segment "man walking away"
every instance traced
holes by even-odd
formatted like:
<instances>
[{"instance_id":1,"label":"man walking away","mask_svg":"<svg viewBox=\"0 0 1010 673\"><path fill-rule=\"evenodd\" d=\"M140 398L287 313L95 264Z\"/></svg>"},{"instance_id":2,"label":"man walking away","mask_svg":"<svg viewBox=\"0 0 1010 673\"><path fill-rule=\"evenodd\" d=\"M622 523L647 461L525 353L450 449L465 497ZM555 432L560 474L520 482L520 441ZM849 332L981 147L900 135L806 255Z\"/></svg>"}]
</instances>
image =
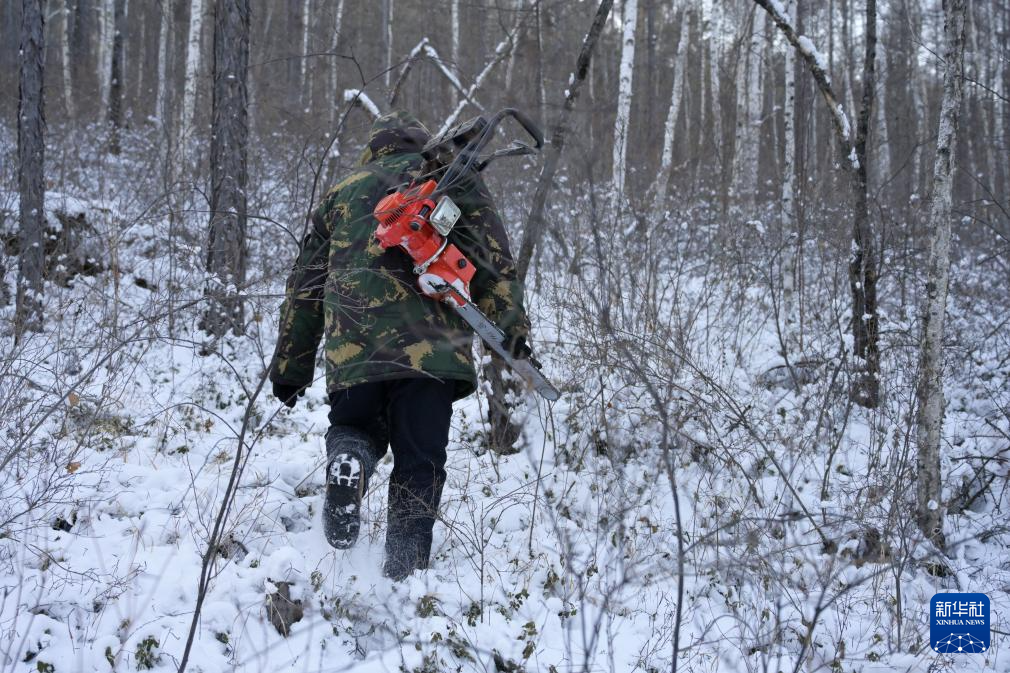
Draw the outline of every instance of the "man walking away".
<instances>
[{"instance_id":1,"label":"man walking away","mask_svg":"<svg viewBox=\"0 0 1010 673\"><path fill-rule=\"evenodd\" d=\"M291 408L313 379L317 348L323 339L330 410L327 436L327 484L323 520L327 541L339 550L351 547L359 536L361 500L377 463L391 446L395 463L389 483L384 573L395 581L428 566L433 529L445 476L446 451L453 402L475 392L476 378L472 356L472 331L452 310L420 293L408 256L396 248L382 250L375 238L374 207L388 191L419 176L423 160L420 150L430 138L427 129L410 114L400 111L383 115L374 124L359 167L330 190L315 211L286 287L286 298L281 308L279 334L270 372L274 395ZM449 238L477 268L471 286L474 302L508 334L511 351L522 354L529 329L507 236L483 179L474 171L448 193L463 213Z\"/></svg>"}]
</instances>

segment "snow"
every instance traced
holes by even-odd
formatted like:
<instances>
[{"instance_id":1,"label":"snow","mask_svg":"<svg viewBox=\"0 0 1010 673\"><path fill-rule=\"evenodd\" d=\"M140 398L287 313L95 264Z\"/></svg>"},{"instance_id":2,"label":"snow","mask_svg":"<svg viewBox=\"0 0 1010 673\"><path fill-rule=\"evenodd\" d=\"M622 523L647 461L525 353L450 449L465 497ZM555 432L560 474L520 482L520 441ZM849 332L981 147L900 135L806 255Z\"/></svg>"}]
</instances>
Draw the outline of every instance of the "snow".
<instances>
[{"instance_id":1,"label":"snow","mask_svg":"<svg viewBox=\"0 0 1010 673\"><path fill-rule=\"evenodd\" d=\"M364 91L359 89L345 89L343 96L345 102L349 102L356 101L362 105L374 118L378 118L381 114L380 109Z\"/></svg>"},{"instance_id":2,"label":"snow","mask_svg":"<svg viewBox=\"0 0 1010 673\"><path fill-rule=\"evenodd\" d=\"M817 48L814 44L807 36L799 35L798 42L801 50L807 55L813 58L818 68L824 72L826 78L830 81L830 74L828 70L828 62L826 58Z\"/></svg>"}]
</instances>

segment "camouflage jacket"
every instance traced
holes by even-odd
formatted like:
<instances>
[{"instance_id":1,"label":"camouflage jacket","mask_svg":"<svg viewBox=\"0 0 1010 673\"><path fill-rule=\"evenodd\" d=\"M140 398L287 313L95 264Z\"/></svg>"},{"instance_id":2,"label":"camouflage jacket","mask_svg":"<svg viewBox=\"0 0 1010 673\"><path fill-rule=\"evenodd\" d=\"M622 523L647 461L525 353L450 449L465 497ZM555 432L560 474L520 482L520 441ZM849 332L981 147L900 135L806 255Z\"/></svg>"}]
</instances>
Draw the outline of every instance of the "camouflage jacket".
<instances>
[{"instance_id":1,"label":"camouflage jacket","mask_svg":"<svg viewBox=\"0 0 1010 673\"><path fill-rule=\"evenodd\" d=\"M374 124L359 169L334 186L316 208L286 286L285 299L281 307L279 333L270 373L271 381L301 387L312 382L317 348L323 338L328 390L332 392L366 382L413 377L431 376L456 382L456 400L472 393L477 385L472 357L472 331L451 309L420 293L408 254L397 248L382 250L375 238L374 207L389 189L418 175L422 160L419 151L429 137L423 126L407 113L397 112L381 116ZM448 193L463 212L450 238L477 268L470 287L474 302L509 335L526 334L528 325L506 233L484 181L475 173Z\"/></svg>"}]
</instances>

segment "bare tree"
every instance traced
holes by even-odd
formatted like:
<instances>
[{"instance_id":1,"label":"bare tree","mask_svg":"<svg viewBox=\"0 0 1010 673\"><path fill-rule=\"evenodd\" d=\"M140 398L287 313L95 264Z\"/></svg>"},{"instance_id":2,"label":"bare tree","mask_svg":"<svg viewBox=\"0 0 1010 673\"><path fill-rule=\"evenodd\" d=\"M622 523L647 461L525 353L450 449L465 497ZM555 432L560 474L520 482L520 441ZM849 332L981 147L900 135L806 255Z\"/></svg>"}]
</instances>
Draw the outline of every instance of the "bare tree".
<instances>
[{"instance_id":1,"label":"bare tree","mask_svg":"<svg viewBox=\"0 0 1010 673\"><path fill-rule=\"evenodd\" d=\"M110 76L112 65L112 45L115 33L115 16L114 4L119 0L98 0L99 22L97 71L99 87L100 107L100 118L107 118L110 86ZM87 9L80 3L78 6L79 14L83 19L83 11Z\"/></svg>"},{"instance_id":2,"label":"bare tree","mask_svg":"<svg viewBox=\"0 0 1010 673\"><path fill-rule=\"evenodd\" d=\"M189 27L186 51L185 78L181 121L182 137L186 138L192 131L194 122L197 94L198 79L201 66L201 41L204 7L204 0L190 0L190 8Z\"/></svg>"},{"instance_id":3,"label":"bare tree","mask_svg":"<svg viewBox=\"0 0 1010 673\"><path fill-rule=\"evenodd\" d=\"M211 212L207 261L207 269L212 278L208 288L210 303L202 325L211 334L220 335L230 330L240 334L243 329L243 304L239 293L245 281L246 241L248 112L246 87L248 67L250 12L248 0L215 0L212 126L210 155L211 185Z\"/></svg>"},{"instance_id":4,"label":"bare tree","mask_svg":"<svg viewBox=\"0 0 1010 673\"><path fill-rule=\"evenodd\" d=\"M783 116L784 122L784 152L781 209L781 219L784 232L792 229L794 217L794 196L796 173L795 157L796 151L795 107L796 84L795 79L795 50L787 44L785 51ZM796 0L785 0L786 17L792 25L796 25Z\"/></svg>"},{"instance_id":5,"label":"bare tree","mask_svg":"<svg viewBox=\"0 0 1010 673\"><path fill-rule=\"evenodd\" d=\"M384 64L383 79L385 87L388 89L390 85L391 79L393 44L393 26L394 0L381 0L382 18L382 24L381 28L383 37L384 57Z\"/></svg>"},{"instance_id":6,"label":"bare tree","mask_svg":"<svg viewBox=\"0 0 1010 673\"><path fill-rule=\"evenodd\" d=\"M342 21L343 21L344 5L345 0L338 0L335 10L334 20L333 37L330 50L334 55L331 59L332 62L330 66L330 89L331 103L329 108L330 112L330 128L336 128L339 116L339 106L333 103L338 99L338 80L340 59L335 56L340 38ZM337 143L334 141L334 149L337 149Z\"/></svg>"},{"instance_id":7,"label":"bare tree","mask_svg":"<svg viewBox=\"0 0 1010 673\"><path fill-rule=\"evenodd\" d=\"M168 64L172 25L172 12L170 3L164 1L159 5L160 19L158 57L158 67L156 108L155 112L163 127L170 127L170 109L168 105L169 85L169 77Z\"/></svg>"},{"instance_id":8,"label":"bare tree","mask_svg":"<svg viewBox=\"0 0 1010 673\"><path fill-rule=\"evenodd\" d=\"M683 85L687 48L690 39L689 32L683 29L684 23L688 21L688 12L683 12L677 24L676 33L678 46L674 62L674 76L670 104L664 128L664 136L659 170L653 188L657 207L662 208L665 202L673 159L675 132L681 101L683 97Z\"/></svg>"},{"instance_id":9,"label":"bare tree","mask_svg":"<svg viewBox=\"0 0 1010 673\"><path fill-rule=\"evenodd\" d=\"M64 109L68 119L72 121L76 118L71 62L70 35L70 25L72 13L71 6L71 0L64 0L60 21L61 32L60 39Z\"/></svg>"},{"instance_id":10,"label":"bare tree","mask_svg":"<svg viewBox=\"0 0 1010 673\"><path fill-rule=\"evenodd\" d=\"M542 236L545 224L544 213L547 197L558 169L561 152L564 148L568 121L587 75L592 56L602 30L613 4L613 0L601 0L590 28L583 41L561 110L554 123L549 141L544 151L544 162L524 228L524 233L517 259L517 273L520 281L525 281L535 248Z\"/></svg>"},{"instance_id":11,"label":"bare tree","mask_svg":"<svg viewBox=\"0 0 1010 673\"><path fill-rule=\"evenodd\" d=\"M763 101L763 68L765 40L764 12L753 11L749 28L749 39L741 41L741 46L745 51L742 61L737 63L735 94L737 103L733 158L732 197L741 205L752 210L757 202L759 181L758 166L760 145Z\"/></svg>"},{"instance_id":12,"label":"bare tree","mask_svg":"<svg viewBox=\"0 0 1010 673\"><path fill-rule=\"evenodd\" d=\"M940 444L944 411L944 398L942 380L942 347L949 280L954 153L964 86L963 82L966 0L944 0L944 62L943 95L933 175L933 189L929 219L930 250L927 267L926 298L919 361L919 376L916 394L918 407L917 420L918 463L917 470L917 519L921 531L940 548L944 547L942 491L940 467Z\"/></svg>"},{"instance_id":13,"label":"bare tree","mask_svg":"<svg viewBox=\"0 0 1010 673\"><path fill-rule=\"evenodd\" d=\"M40 330L42 323L42 309L44 258L43 233L45 224L44 209L44 176L45 124L43 98L43 70L45 54L43 0L23 0L20 45L18 116L19 220L19 270L16 303L16 328L18 335L25 330Z\"/></svg>"},{"instance_id":14,"label":"bare tree","mask_svg":"<svg viewBox=\"0 0 1010 673\"><path fill-rule=\"evenodd\" d=\"M108 152L117 156L120 152L120 131L123 121L124 37L126 0L114 0L114 15L109 82L108 117L109 133Z\"/></svg>"},{"instance_id":15,"label":"bare tree","mask_svg":"<svg viewBox=\"0 0 1010 673\"><path fill-rule=\"evenodd\" d=\"M637 0L625 0L622 21L622 45L619 72L619 84L616 116L614 130L613 161L613 186L618 204L623 201L626 175L626 159L630 125L635 53L635 34L637 22Z\"/></svg>"},{"instance_id":16,"label":"bare tree","mask_svg":"<svg viewBox=\"0 0 1010 673\"><path fill-rule=\"evenodd\" d=\"M832 85L825 60L809 39L798 35L794 27L779 10L780 4L774 0L753 0L766 10L786 38L801 54L828 108L839 153L839 163L845 170L850 189L852 208L852 244L849 262L849 278L852 306L853 351L857 361L857 370L852 390L853 399L865 407L876 407L879 402L879 318L877 314L877 260L873 233L870 226L867 186L867 140L875 88L876 30L876 0L867 0L865 18L866 24L862 99L855 134Z\"/></svg>"}]
</instances>

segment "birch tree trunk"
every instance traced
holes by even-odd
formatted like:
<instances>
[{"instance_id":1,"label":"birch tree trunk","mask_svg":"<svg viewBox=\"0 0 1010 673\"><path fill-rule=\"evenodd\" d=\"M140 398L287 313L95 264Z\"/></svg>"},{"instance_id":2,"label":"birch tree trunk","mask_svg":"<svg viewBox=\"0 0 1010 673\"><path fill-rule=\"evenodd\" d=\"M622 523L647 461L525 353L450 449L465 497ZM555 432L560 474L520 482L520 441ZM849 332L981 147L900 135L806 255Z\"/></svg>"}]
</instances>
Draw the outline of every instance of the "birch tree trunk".
<instances>
[{"instance_id":1,"label":"birch tree trunk","mask_svg":"<svg viewBox=\"0 0 1010 673\"><path fill-rule=\"evenodd\" d=\"M676 41L678 45L673 67L674 75L670 105L664 127L664 137L659 170L653 188L656 207L661 209L665 205L667 188L670 177L669 173L672 166L675 130L682 96L684 71L686 66L686 56L689 33L683 30L683 25L687 19L687 12L683 12L676 28Z\"/></svg>"},{"instance_id":2,"label":"birch tree trunk","mask_svg":"<svg viewBox=\"0 0 1010 673\"><path fill-rule=\"evenodd\" d=\"M543 39L542 29L543 25L543 19L542 12L545 11L542 7L542 2L535 2L536 42L536 70L535 74L536 80L537 107L541 124L547 124L546 98L544 66Z\"/></svg>"},{"instance_id":3,"label":"birch tree trunk","mask_svg":"<svg viewBox=\"0 0 1010 673\"><path fill-rule=\"evenodd\" d=\"M917 522L922 533L942 550L944 546L942 488L940 465L940 445L944 412L944 399L942 383L942 346L949 279L953 178L953 160L963 92L963 57L965 38L966 0L944 0L944 60L946 64L943 81L943 94L933 175L933 188L929 220L930 249L927 267L926 298L919 362L919 378L916 394L918 407L917 420Z\"/></svg>"},{"instance_id":4,"label":"birch tree trunk","mask_svg":"<svg viewBox=\"0 0 1010 673\"><path fill-rule=\"evenodd\" d=\"M619 85L616 116L614 129L613 166L613 176L612 181L616 203L621 204L624 196L626 175L626 160L633 86L635 47L635 32L637 21L637 0L625 0L622 25L622 45L619 72Z\"/></svg>"},{"instance_id":5,"label":"birch tree trunk","mask_svg":"<svg viewBox=\"0 0 1010 673\"><path fill-rule=\"evenodd\" d=\"M200 75L201 63L202 28L205 8L204 0L191 0L188 36L186 50L185 82L184 86L180 137L185 144L193 130L198 90L198 79Z\"/></svg>"},{"instance_id":6,"label":"birch tree trunk","mask_svg":"<svg viewBox=\"0 0 1010 673\"><path fill-rule=\"evenodd\" d=\"M383 73L384 85L388 91L391 81L393 42L393 24L394 0L382 0L382 28L384 52L384 73Z\"/></svg>"},{"instance_id":7,"label":"birch tree trunk","mask_svg":"<svg viewBox=\"0 0 1010 673\"><path fill-rule=\"evenodd\" d=\"M16 299L15 332L20 336L25 330L40 331L42 327L42 308L44 257L43 235L45 223L44 212L44 145L45 124L43 100L44 34L44 13L43 0L22 0L22 15L20 37L19 87L17 119L18 137L19 236L19 269Z\"/></svg>"},{"instance_id":8,"label":"birch tree trunk","mask_svg":"<svg viewBox=\"0 0 1010 673\"><path fill-rule=\"evenodd\" d=\"M866 0L865 21L865 43L862 102L854 139L848 118L843 111L824 64L824 58L807 38L798 35L793 25L780 13L774 0L753 0L764 8L789 42L800 52L827 106L838 147L840 163L844 168L851 195L852 209L852 243L849 261L849 276L852 310L853 353L857 361L851 389L852 400L864 407L873 408L879 404L879 318L877 314L877 264L875 244L869 219L867 187L867 137L875 93L876 25L876 0Z\"/></svg>"},{"instance_id":9,"label":"birch tree trunk","mask_svg":"<svg viewBox=\"0 0 1010 673\"><path fill-rule=\"evenodd\" d=\"M458 79L460 76L460 69L461 65L460 56L460 4L459 0L452 0L451 7L451 55L453 71Z\"/></svg>"},{"instance_id":10,"label":"birch tree trunk","mask_svg":"<svg viewBox=\"0 0 1010 673\"><path fill-rule=\"evenodd\" d=\"M699 146L704 147L709 146L709 155L718 157L721 144L720 89L719 74L718 70L720 59L718 32L719 28L716 14L717 6L713 0L706 0L702 3L701 34L704 63L702 104L701 108L704 119L701 124ZM698 176L704 167L712 167L710 163L706 164L704 158L700 157L695 163L695 174L694 181L697 186Z\"/></svg>"},{"instance_id":11,"label":"birch tree trunk","mask_svg":"<svg viewBox=\"0 0 1010 673\"><path fill-rule=\"evenodd\" d=\"M70 35L70 24L72 13L71 0L64 0L63 4L60 40L64 110L69 121L76 121L76 107L75 103L71 62Z\"/></svg>"},{"instance_id":12,"label":"birch tree trunk","mask_svg":"<svg viewBox=\"0 0 1010 673\"><path fill-rule=\"evenodd\" d=\"M796 258L797 248L792 239L798 240L795 222L796 147L795 108L796 87L795 76L795 50L786 43L784 56L783 141L784 148L783 159L783 177L780 218L781 230L787 241L783 251L781 272L783 296L783 307L787 325L791 326L796 323L795 280L796 274ZM792 26L797 24L796 0L784 0L787 19ZM792 328L785 333L787 342L792 335Z\"/></svg>"},{"instance_id":13,"label":"birch tree trunk","mask_svg":"<svg viewBox=\"0 0 1010 673\"><path fill-rule=\"evenodd\" d=\"M97 0L100 4L100 13L98 47L98 60L97 64L100 102L99 113L99 120L107 119L110 85L110 75L112 67L112 47L115 31L115 14L114 5L119 0Z\"/></svg>"},{"instance_id":14,"label":"birch tree trunk","mask_svg":"<svg viewBox=\"0 0 1010 673\"><path fill-rule=\"evenodd\" d=\"M171 7L167 0L160 4L161 19L160 23L157 77L156 113L163 128L169 128L171 112L167 102L168 81L169 77L167 65L169 54L170 34L172 26L172 16Z\"/></svg>"},{"instance_id":15,"label":"birch tree trunk","mask_svg":"<svg viewBox=\"0 0 1010 673\"><path fill-rule=\"evenodd\" d=\"M109 83L108 116L109 135L108 150L110 154L116 155L120 154L120 130L122 126L123 112L122 108L123 100L124 50L123 40L125 27L125 18L126 0L114 0L114 16Z\"/></svg>"},{"instance_id":16,"label":"birch tree trunk","mask_svg":"<svg viewBox=\"0 0 1010 673\"><path fill-rule=\"evenodd\" d=\"M301 33L300 37L301 43L301 54L299 76L299 95L303 105L311 105L311 91L307 80L309 76L307 68L310 48L309 39L309 30L310 24L309 20L311 9L311 0L303 0L301 16Z\"/></svg>"},{"instance_id":17,"label":"birch tree trunk","mask_svg":"<svg viewBox=\"0 0 1010 673\"><path fill-rule=\"evenodd\" d=\"M334 22L334 33L330 51L335 55L331 57L330 78L330 97L327 103L330 111L330 129L335 133L338 125L339 111L340 107L337 102L339 98L339 67L341 59L335 56L339 43L343 17L345 0L338 0L335 11ZM338 152L338 141L333 141L333 150Z\"/></svg>"},{"instance_id":18,"label":"birch tree trunk","mask_svg":"<svg viewBox=\"0 0 1010 673\"><path fill-rule=\"evenodd\" d=\"M243 305L240 295L245 281L246 253L245 239L247 199L246 193L248 124L247 85L250 15L249 0L216 0L214 16L214 54L212 124L210 156L211 186L211 212L207 261L207 270L211 277L207 291L210 303L202 325L206 331L219 336L230 330L237 334L243 332Z\"/></svg>"},{"instance_id":19,"label":"birch tree trunk","mask_svg":"<svg viewBox=\"0 0 1010 673\"><path fill-rule=\"evenodd\" d=\"M795 157L796 153L795 108L796 85L795 80L795 51L788 43L785 48L784 61L784 100L783 104L784 136L783 181L781 204L781 223L783 232L791 231L794 226L794 194L796 174ZM786 17L792 26L797 24L796 0L785 0Z\"/></svg>"}]
</instances>

